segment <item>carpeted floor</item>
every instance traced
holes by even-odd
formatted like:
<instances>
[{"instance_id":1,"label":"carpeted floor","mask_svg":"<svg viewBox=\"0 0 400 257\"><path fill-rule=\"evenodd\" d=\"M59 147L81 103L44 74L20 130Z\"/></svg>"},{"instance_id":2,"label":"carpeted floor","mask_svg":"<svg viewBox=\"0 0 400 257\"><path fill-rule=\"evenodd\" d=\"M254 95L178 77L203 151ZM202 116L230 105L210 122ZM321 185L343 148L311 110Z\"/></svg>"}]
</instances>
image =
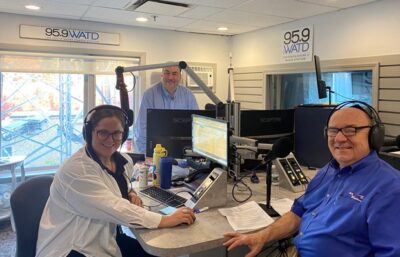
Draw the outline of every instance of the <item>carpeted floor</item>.
<instances>
[{"instance_id":1,"label":"carpeted floor","mask_svg":"<svg viewBox=\"0 0 400 257\"><path fill-rule=\"evenodd\" d=\"M15 256L16 246L16 234L12 230L10 221L9 220L7 221L0 221L0 257L13 257Z\"/></svg>"}]
</instances>

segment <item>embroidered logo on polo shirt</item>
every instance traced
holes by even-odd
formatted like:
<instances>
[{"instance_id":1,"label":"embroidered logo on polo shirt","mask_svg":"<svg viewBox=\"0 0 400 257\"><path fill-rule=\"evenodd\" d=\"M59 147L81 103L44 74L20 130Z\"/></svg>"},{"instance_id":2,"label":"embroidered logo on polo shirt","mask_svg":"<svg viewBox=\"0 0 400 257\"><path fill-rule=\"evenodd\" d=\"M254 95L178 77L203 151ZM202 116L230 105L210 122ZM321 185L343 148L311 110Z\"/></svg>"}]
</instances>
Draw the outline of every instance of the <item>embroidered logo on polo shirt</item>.
<instances>
[{"instance_id":1,"label":"embroidered logo on polo shirt","mask_svg":"<svg viewBox=\"0 0 400 257\"><path fill-rule=\"evenodd\" d=\"M355 200L359 202L361 202L364 198L364 196L353 192L349 192L350 197Z\"/></svg>"}]
</instances>

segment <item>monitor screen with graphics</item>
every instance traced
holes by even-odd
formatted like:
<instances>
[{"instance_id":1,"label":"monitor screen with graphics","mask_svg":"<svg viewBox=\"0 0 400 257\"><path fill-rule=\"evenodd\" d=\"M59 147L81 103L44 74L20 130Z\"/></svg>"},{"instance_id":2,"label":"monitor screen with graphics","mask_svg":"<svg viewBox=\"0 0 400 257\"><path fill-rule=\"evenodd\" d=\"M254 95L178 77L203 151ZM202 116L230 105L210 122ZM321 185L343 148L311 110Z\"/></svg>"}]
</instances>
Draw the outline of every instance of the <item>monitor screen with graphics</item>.
<instances>
[{"instance_id":1,"label":"monitor screen with graphics","mask_svg":"<svg viewBox=\"0 0 400 257\"><path fill-rule=\"evenodd\" d=\"M227 167L229 163L228 159L229 157L229 125L226 121L218 119L201 116L197 115L193 115L192 126L192 148L193 152L205 157L225 167Z\"/></svg>"}]
</instances>

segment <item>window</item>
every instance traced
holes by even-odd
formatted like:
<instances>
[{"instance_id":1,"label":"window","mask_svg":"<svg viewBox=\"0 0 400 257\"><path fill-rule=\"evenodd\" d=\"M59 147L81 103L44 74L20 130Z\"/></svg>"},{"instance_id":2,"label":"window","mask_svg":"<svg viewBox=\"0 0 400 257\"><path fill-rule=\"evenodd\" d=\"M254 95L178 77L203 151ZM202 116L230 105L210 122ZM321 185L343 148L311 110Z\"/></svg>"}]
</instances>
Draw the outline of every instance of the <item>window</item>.
<instances>
[{"instance_id":1,"label":"window","mask_svg":"<svg viewBox=\"0 0 400 257\"><path fill-rule=\"evenodd\" d=\"M271 109L288 109L293 108L301 104L328 104L330 98L318 99L318 95L316 82L315 73L295 73L293 74L289 74L267 75L267 101L269 104ZM322 73L322 78L331 89L331 93L327 93L331 95L331 103L339 103L348 100L360 100L371 104L372 100L372 70L357 70L353 71L333 72Z\"/></svg>"},{"instance_id":2,"label":"window","mask_svg":"<svg viewBox=\"0 0 400 257\"><path fill-rule=\"evenodd\" d=\"M120 101L120 94L119 96L120 91L116 90L116 75L95 75L96 91L96 99L95 104L98 105L104 105L102 104L121 106ZM124 81L127 87L129 101L131 109L133 109L132 103L133 103L135 89L138 83L138 73L134 73L130 74L128 73L124 73ZM122 147L122 149L132 151L133 130L133 126L131 126L129 130L128 139Z\"/></svg>"},{"instance_id":3,"label":"window","mask_svg":"<svg viewBox=\"0 0 400 257\"><path fill-rule=\"evenodd\" d=\"M0 53L0 81L1 113L0 126L1 130L0 145L0 156L26 155L25 168L27 175L53 172L83 144L82 129L85 108L89 109L94 106L88 106L88 99L96 99L95 104L112 104L119 105L119 92L115 88L116 78L114 71L117 66L129 66L138 65L139 58L127 58L96 56L41 54L33 53ZM126 82L130 90L133 86L131 76L127 75ZM130 98L134 99L131 91Z\"/></svg>"}]
</instances>

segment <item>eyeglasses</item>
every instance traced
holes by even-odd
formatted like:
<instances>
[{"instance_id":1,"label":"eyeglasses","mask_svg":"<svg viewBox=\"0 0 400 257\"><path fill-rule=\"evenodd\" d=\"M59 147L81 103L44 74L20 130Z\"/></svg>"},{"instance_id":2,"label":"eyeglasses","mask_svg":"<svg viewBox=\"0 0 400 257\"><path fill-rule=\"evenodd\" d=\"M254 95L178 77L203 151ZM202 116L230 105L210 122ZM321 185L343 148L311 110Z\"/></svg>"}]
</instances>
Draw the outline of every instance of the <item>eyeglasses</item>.
<instances>
[{"instance_id":1,"label":"eyeglasses","mask_svg":"<svg viewBox=\"0 0 400 257\"><path fill-rule=\"evenodd\" d=\"M343 135L347 137L355 136L356 134L359 130L367 128L371 128L373 126L360 126L358 127L349 127L339 128L329 127L325 129L326 131L326 135L330 137L336 137L339 132L342 132Z\"/></svg>"},{"instance_id":2,"label":"eyeglasses","mask_svg":"<svg viewBox=\"0 0 400 257\"><path fill-rule=\"evenodd\" d=\"M176 71L171 72L169 71L165 71L162 73L166 76L179 76L180 74L180 72L174 72Z\"/></svg>"},{"instance_id":3,"label":"eyeglasses","mask_svg":"<svg viewBox=\"0 0 400 257\"><path fill-rule=\"evenodd\" d=\"M114 141L121 141L123 137L123 131L117 131L111 132L111 133L106 130L97 130L96 133L99 139L102 140L106 140L111 136Z\"/></svg>"}]
</instances>

